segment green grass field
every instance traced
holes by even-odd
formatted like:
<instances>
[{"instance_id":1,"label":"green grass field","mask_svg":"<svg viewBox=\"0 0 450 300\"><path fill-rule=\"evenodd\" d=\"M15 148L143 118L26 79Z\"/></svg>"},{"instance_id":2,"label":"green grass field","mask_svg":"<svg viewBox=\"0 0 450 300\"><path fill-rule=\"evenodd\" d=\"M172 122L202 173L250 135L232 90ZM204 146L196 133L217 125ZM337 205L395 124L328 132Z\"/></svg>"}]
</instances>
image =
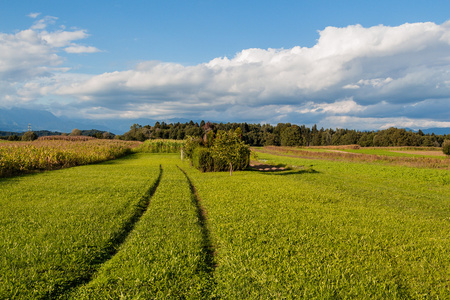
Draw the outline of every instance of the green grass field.
<instances>
[{"instance_id":1,"label":"green grass field","mask_svg":"<svg viewBox=\"0 0 450 300\"><path fill-rule=\"evenodd\" d=\"M435 170L299 159L269 155L260 153L260 158L276 164L281 163L305 167L297 170L270 173L252 172L238 172L231 178L225 174L202 174L192 170L191 175L205 206L214 242L217 246L217 267L215 277L223 297L238 298L243 295L253 298L344 298L348 297L385 299L390 298L444 298L449 296L450 258L445 254L450 252L450 198L450 176L447 170Z\"/></svg>"},{"instance_id":2,"label":"green grass field","mask_svg":"<svg viewBox=\"0 0 450 300\"><path fill-rule=\"evenodd\" d=\"M176 299L189 298L193 299L208 298L214 290L208 254L205 250L207 243L202 232L203 228L198 217L196 201L191 191L188 181L182 171L175 166L176 159L160 156L155 158L162 163L163 172L161 181L147 211L140 220L131 234L115 256L102 267L94 279L74 292L70 297L76 299L92 299L96 298L105 299L118 299L122 297L132 299L151 299L156 298L165 299L169 298Z\"/></svg>"},{"instance_id":3,"label":"green grass field","mask_svg":"<svg viewBox=\"0 0 450 300\"><path fill-rule=\"evenodd\" d=\"M100 265L116 251L116 246L125 235L138 211L146 192L154 185L159 175L159 162L149 159L138 159L138 155L105 163L11 178L0 179L0 298L30 299L37 298L48 298L62 294L73 286L88 280Z\"/></svg>"},{"instance_id":4,"label":"green grass field","mask_svg":"<svg viewBox=\"0 0 450 300\"><path fill-rule=\"evenodd\" d=\"M353 153L367 154L372 155L381 155L399 157L421 157L438 158L445 159L446 155L441 151L432 151L435 152L440 152L439 155L431 155L426 152L432 152L425 149L414 150L416 149L401 148L397 148L393 147L394 148L382 148L378 149L374 148L346 149L342 149L341 151Z\"/></svg>"},{"instance_id":5,"label":"green grass field","mask_svg":"<svg viewBox=\"0 0 450 300\"><path fill-rule=\"evenodd\" d=\"M188 161L181 162L178 154L153 154L143 153L104 163L36 174L0 179L0 298L28 299L34 298L89 299L165 299L169 298L212 299L335 299L339 298L378 299L447 299L450 295L450 175L447 170L298 158L258 153L259 159L268 163L293 166L290 170L272 172L246 171L214 173L202 173L191 167Z\"/></svg>"},{"instance_id":6,"label":"green grass field","mask_svg":"<svg viewBox=\"0 0 450 300\"><path fill-rule=\"evenodd\" d=\"M350 149L343 146L330 147L324 146L326 147L299 147L293 148L302 151L308 152L327 153L336 153L341 152L361 154L370 155L387 156L396 157L423 157L445 159L446 155L442 151L440 148L435 148L431 147L427 148L411 147L367 147L369 148L362 147L358 149Z\"/></svg>"}]
</instances>

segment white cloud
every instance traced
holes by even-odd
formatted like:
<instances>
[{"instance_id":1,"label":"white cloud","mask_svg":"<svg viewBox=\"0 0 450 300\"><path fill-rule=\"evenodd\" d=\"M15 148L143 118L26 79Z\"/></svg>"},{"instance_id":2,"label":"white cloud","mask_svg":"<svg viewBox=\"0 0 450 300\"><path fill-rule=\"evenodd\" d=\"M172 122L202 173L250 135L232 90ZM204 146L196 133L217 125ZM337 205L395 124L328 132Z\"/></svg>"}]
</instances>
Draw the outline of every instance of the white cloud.
<instances>
[{"instance_id":1,"label":"white cloud","mask_svg":"<svg viewBox=\"0 0 450 300\"><path fill-rule=\"evenodd\" d=\"M321 113L333 115L338 114L347 114L352 113L352 114L364 111L366 107L359 105L352 99L347 99L343 100L337 101L333 103L318 103L310 102L305 105L306 106L297 111L303 114L308 113Z\"/></svg>"},{"instance_id":2,"label":"white cloud","mask_svg":"<svg viewBox=\"0 0 450 300\"><path fill-rule=\"evenodd\" d=\"M45 76L50 71L52 67L56 66L62 63L62 58L57 55L54 50L41 40L38 33L29 29L13 34L6 34L0 33L0 80L15 81L27 80L36 76Z\"/></svg>"},{"instance_id":3,"label":"white cloud","mask_svg":"<svg viewBox=\"0 0 450 300\"><path fill-rule=\"evenodd\" d=\"M12 35L0 35L0 48L5 45L8 53L17 64L25 58L31 60L24 68L33 79L41 72L51 72L58 80L41 81L23 85L18 90L17 97L25 99L54 96L60 99L78 99L72 104L80 106L80 112L86 116L99 117L102 111L108 116L127 117L176 117L199 118L229 121L235 120L262 122L296 122L334 124L350 128L358 122L367 122L368 126L400 125L417 119L420 124L432 124L430 120L436 118L433 124L446 125L449 115L441 112L450 98L450 21L440 25L431 22L408 24L392 27L382 25L366 28L356 24L342 28L328 27L321 31L317 44L310 48L297 46L289 49L244 49L231 58L221 57L202 64L191 66L153 61L143 62L131 70L111 72L89 77L62 80L54 68L63 62L57 51L63 50L69 53L91 53L101 51L95 47L78 45L75 41L88 37L86 30L66 31L61 29L56 31L43 30L56 19L45 18L36 22L32 29ZM12 71L19 69L6 59L6 55L0 51L0 61ZM423 103L434 103L431 109L423 109ZM20 43L28 43L28 50L18 47ZM0 80L3 71L0 66ZM421 109L414 109L417 104Z\"/></svg>"},{"instance_id":4,"label":"white cloud","mask_svg":"<svg viewBox=\"0 0 450 300\"><path fill-rule=\"evenodd\" d=\"M38 17L41 13L31 13L27 15L29 17L34 19Z\"/></svg>"},{"instance_id":5,"label":"white cloud","mask_svg":"<svg viewBox=\"0 0 450 300\"><path fill-rule=\"evenodd\" d=\"M112 96L119 91L129 94L131 98L141 95L145 91L148 95L148 101L153 101L159 97L176 101L183 99L197 99L198 102L208 97L212 102L223 101L234 105L301 104L316 98L322 101L332 102L344 96L352 97L356 103L366 105L384 100L414 102L419 97L439 96L437 92L429 89L428 85L434 88L439 85L445 89L440 94L449 92L448 86L443 83L449 80L450 76L447 71L450 64L450 44L442 39L449 30L448 26L431 23L403 24L397 27L379 26L367 28L358 25L342 28L328 27L320 33L320 38L315 46L311 48L296 47L289 49L249 49L243 50L230 59L226 57L214 59L207 63L194 66L183 66L171 63L142 63L133 70L99 75L80 85L62 88L61 94L87 95L103 95L111 91ZM419 85L428 87L414 90L416 94L414 98L399 99L402 93L407 92Z\"/></svg>"},{"instance_id":6,"label":"white cloud","mask_svg":"<svg viewBox=\"0 0 450 300\"><path fill-rule=\"evenodd\" d=\"M359 85L355 84L348 84L342 87L344 89L359 89L360 87Z\"/></svg>"},{"instance_id":7,"label":"white cloud","mask_svg":"<svg viewBox=\"0 0 450 300\"><path fill-rule=\"evenodd\" d=\"M85 30L69 31L60 30L58 31L50 32L44 31L40 33L40 36L42 40L52 47L64 47L70 45L71 45L72 41L77 40L84 39L88 37L89 36L86 32Z\"/></svg>"},{"instance_id":8,"label":"white cloud","mask_svg":"<svg viewBox=\"0 0 450 300\"><path fill-rule=\"evenodd\" d=\"M62 74L70 69L62 66L64 58L58 54L63 50L69 53L91 53L101 51L94 47L77 45L74 41L89 37L85 30L67 31L59 29L55 31L43 30L57 21L56 17L47 16L36 21L30 29L19 31L13 34L0 33L0 105L4 105L14 103L19 104L24 101L35 101L48 94L61 84L67 84L67 81L59 82L50 78L61 78ZM32 13L28 16L34 19L38 17L40 13Z\"/></svg>"},{"instance_id":9,"label":"white cloud","mask_svg":"<svg viewBox=\"0 0 450 300\"><path fill-rule=\"evenodd\" d=\"M403 128L407 128L415 130L427 128L443 128L450 127L450 122L446 121L437 121L429 119L414 119L405 117L395 118L363 118L351 116L331 116L321 120L326 128L343 128L365 130L387 129L391 127Z\"/></svg>"},{"instance_id":10,"label":"white cloud","mask_svg":"<svg viewBox=\"0 0 450 300\"><path fill-rule=\"evenodd\" d=\"M33 30L40 30L45 29L48 25L52 25L55 24L58 18L57 17L49 16L45 16L45 17L35 22L34 25L30 28ZM37 14L36 17L38 16Z\"/></svg>"},{"instance_id":11,"label":"white cloud","mask_svg":"<svg viewBox=\"0 0 450 300\"><path fill-rule=\"evenodd\" d=\"M97 48L92 46L88 46L74 45L75 46L70 46L65 48L64 50L68 53L77 53L75 54L84 53L94 53L102 51Z\"/></svg>"}]
</instances>

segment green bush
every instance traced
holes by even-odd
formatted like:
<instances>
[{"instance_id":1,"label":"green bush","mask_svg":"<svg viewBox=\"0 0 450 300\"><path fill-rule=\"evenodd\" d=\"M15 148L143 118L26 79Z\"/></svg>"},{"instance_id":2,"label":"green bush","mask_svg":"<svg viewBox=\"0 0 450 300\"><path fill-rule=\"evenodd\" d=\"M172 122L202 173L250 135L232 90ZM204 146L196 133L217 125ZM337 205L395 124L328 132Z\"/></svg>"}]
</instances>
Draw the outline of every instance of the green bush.
<instances>
[{"instance_id":1,"label":"green bush","mask_svg":"<svg viewBox=\"0 0 450 300\"><path fill-rule=\"evenodd\" d=\"M450 140L445 140L443 144L443 145L442 149L444 154L449 155L450 155Z\"/></svg>"},{"instance_id":2,"label":"green bush","mask_svg":"<svg viewBox=\"0 0 450 300\"><path fill-rule=\"evenodd\" d=\"M250 149L241 139L241 131L238 127L235 132L231 130L227 132L219 130L216 135L213 131L208 132L203 139L188 137L185 141L183 148L185 157L191 160L193 166L203 172L211 172L230 171L241 170L245 170L250 162Z\"/></svg>"},{"instance_id":3,"label":"green bush","mask_svg":"<svg viewBox=\"0 0 450 300\"><path fill-rule=\"evenodd\" d=\"M38 138L37 134L31 131L29 131L25 133L24 134L21 139L23 140L21 141L33 141L37 139Z\"/></svg>"},{"instance_id":4,"label":"green bush","mask_svg":"<svg viewBox=\"0 0 450 300\"><path fill-rule=\"evenodd\" d=\"M214 157L214 172L227 171L230 169L229 163L223 158L220 157L216 155ZM234 166L233 165L233 170L235 170Z\"/></svg>"},{"instance_id":5,"label":"green bush","mask_svg":"<svg viewBox=\"0 0 450 300\"><path fill-rule=\"evenodd\" d=\"M192 159L192 163L194 167L198 169L202 172L210 172L214 170L214 160L211 154L211 153L210 149L203 147L199 146L193 150Z\"/></svg>"},{"instance_id":6,"label":"green bush","mask_svg":"<svg viewBox=\"0 0 450 300\"><path fill-rule=\"evenodd\" d=\"M230 163L233 170L244 170L248 166L250 159L250 150L248 146L242 141L237 129L234 133L231 129L229 132L220 131L218 132L211 149L215 164L217 160L217 166L215 166L215 171L223 171L230 170Z\"/></svg>"},{"instance_id":7,"label":"green bush","mask_svg":"<svg viewBox=\"0 0 450 300\"><path fill-rule=\"evenodd\" d=\"M201 139L190 136L184 140L183 150L185 157L192 160L194 151L196 148L201 146Z\"/></svg>"},{"instance_id":8,"label":"green bush","mask_svg":"<svg viewBox=\"0 0 450 300\"><path fill-rule=\"evenodd\" d=\"M218 171L227 171L242 170L246 169L250 160L250 149L241 139L241 132L239 128L234 132L231 130L227 132L219 130L216 135L212 131L207 134L204 140L196 138L190 137L186 139L183 148L184 153L187 158L191 159L192 165L203 172Z\"/></svg>"}]
</instances>

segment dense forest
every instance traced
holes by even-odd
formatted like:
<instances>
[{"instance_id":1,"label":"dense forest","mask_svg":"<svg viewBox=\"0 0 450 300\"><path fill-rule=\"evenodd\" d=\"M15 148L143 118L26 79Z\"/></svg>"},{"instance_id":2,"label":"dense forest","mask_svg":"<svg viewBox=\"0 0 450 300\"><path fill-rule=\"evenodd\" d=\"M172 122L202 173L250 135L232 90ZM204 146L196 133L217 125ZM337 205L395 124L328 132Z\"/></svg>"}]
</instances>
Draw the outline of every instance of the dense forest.
<instances>
[{"instance_id":1,"label":"dense forest","mask_svg":"<svg viewBox=\"0 0 450 300\"><path fill-rule=\"evenodd\" d=\"M382 146L416 146L441 147L445 139L450 140L450 135L425 134L420 130L416 132L395 128L376 131L361 131L346 129L318 129L316 125L310 128L303 125L299 126L291 123L280 123L275 126L268 124L224 123L214 123L202 121L199 123L191 121L187 123L174 123L156 122L154 126L133 124L128 132L122 135L115 135L111 133L97 130L81 130L75 129L77 133L73 132L69 135L83 135L101 138L144 141L150 139L169 139L182 140L188 136L203 138L206 133L212 131L216 133L220 130L225 131L241 129L243 142L251 146L266 146L270 145L289 146L320 146L357 144L363 147ZM0 132L0 139L17 140L24 140L23 133ZM62 134L58 132L36 131L36 137Z\"/></svg>"},{"instance_id":2,"label":"dense forest","mask_svg":"<svg viewBox=\"0 0 450 300\"><path fill-rule=\"evenodd\" d=\"M242 132L242 140L247 144L253 146L282 145L280 146L317 146L357 144L363 147L380 146L431 146L440 147L445 139L450 139L450 135L445 135L425 134L421 131L416 132L408 131L404 129L390 128L385 130L375 131L361 131L345 129L326 129L322 128L318 129L316 125L311 128L288 123L280 123L275 126L269 124L223 123L212 123L203 121L199 124L192 121L188 123L181 123L169 124L162 122L156 122L154 126L134 124L129 131L122 135L115 137L126 140L136 140L143 141L149 139L174 139L183 140L186 136L203 137L207 132L212 131L216 132L220 130L224 131L235 130L239 127Z\"/></svg>"}]
</instances>

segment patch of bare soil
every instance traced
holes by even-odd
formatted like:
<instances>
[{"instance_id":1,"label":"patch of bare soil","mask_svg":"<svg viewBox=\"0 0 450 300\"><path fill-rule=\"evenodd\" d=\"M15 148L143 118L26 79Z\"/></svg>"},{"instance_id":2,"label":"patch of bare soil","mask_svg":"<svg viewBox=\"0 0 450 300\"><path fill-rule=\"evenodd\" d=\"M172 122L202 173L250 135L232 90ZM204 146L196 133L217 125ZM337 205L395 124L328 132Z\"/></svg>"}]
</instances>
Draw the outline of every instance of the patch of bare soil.
<instances>
[{"instance_id":1,"label":"patch of bare soil","mask_svg":"<svg viewBox=\"0 0 450 300\"><path fill-rule=\"evenodd\" d=\"M335 150L329 149L331 150L326 150L330 152L342 153L354 155L361 155L361 153L348 152L339 150Z\"/></svg>"},{"instance_id":2,"label":"patch of bare soil","mask_svg":"<svg viewBox=\"0 0 450 300\"><path fill-rule=\"evenodd\" d=\"M255 161L251 161L250 163L250 167L254 170L259 171L269 172L267 171L282 171L287 169L284 167L270 165Z\"/></svg>"}]
</instances>

